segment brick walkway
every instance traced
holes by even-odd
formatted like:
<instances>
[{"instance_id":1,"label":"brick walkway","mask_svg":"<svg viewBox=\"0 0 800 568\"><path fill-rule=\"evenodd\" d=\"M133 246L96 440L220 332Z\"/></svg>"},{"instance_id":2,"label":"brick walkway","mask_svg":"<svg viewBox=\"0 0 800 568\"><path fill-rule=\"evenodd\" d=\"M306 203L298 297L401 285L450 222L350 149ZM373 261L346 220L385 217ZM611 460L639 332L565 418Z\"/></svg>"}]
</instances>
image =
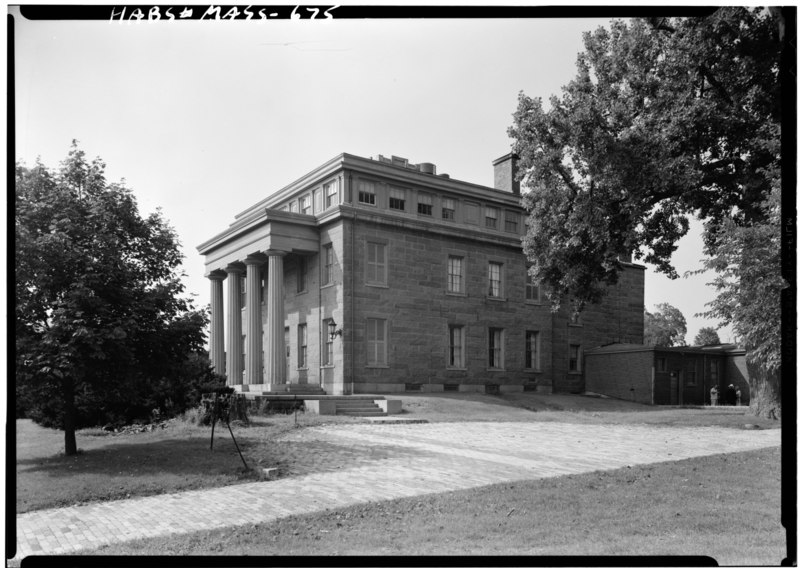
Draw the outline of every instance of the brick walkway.
<instances>
[{"instance_id":1,"label":"brick walkway","mask_svg":"<svg viewBox=\"0 0 800 568\"><path fill-rule=\"evenodd\" d=\"M282 443L307 449L308 460L293 470L293 476L269 482L248 483L219 488L25 513L17 517L18 553L14 561L35 554L72 554L104 544L149 537L267 522L290 515L314 512L361 503L470 488L501 482L542 478L716 454L780 446L780 429L746 430L715 428L679 428L630 425L588 425L557 423L441 423L437 424L370 424L334 425L290 432ZM354 451L360 459L351 459Z\"/></svg>"}]
</instances>

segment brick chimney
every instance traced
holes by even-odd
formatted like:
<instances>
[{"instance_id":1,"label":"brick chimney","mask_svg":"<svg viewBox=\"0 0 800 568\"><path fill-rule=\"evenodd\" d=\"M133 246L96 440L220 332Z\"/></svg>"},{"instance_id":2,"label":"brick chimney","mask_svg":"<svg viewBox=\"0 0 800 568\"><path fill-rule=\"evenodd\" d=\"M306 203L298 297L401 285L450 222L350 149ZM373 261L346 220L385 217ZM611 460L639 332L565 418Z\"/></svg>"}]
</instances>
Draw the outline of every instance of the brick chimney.
<instances>
[{"instance_id":1,"label":"brick chimney","mask_svg":"<svg viewBox=\"0 0 800 568\"><path fill-rule=\"evenodd\" d=\"M494 187L497 189L519 195L520 191L520 186L519 182L516 178L518 171L518 156L512 153L509 153L493 161L494 171Z\"/></svg>"}]
</instances>

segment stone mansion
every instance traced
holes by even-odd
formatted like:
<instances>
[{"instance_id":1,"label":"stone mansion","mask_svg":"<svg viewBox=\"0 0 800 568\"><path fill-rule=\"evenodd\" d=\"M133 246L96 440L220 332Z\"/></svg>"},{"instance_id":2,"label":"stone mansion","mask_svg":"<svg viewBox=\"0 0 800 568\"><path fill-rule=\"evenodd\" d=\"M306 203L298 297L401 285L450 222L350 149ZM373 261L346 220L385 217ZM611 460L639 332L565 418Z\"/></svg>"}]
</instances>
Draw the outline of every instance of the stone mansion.
<instances>
[{"instance_id":1,"label":"stone mansion","mask_svg":"<svg viewBox=\"0 0 800 568\"><path fill-rule=\"evenodd\" d=\"M514 156L509 154L494 161L495 188L452 179L430 163L413 164L397 156L368 158L342 153L239 214L227 229L199 246L211 287L210 355L213 367L240 391L282 391L287 384L318 385L328 394L397 393L408 391L451 391L508 392L527 390L574 392L585 390L583 351L611 343L641 343L643 339L644 267L629 262L602 304L588 306L576 320L566 307L554 314L536 282L528 274L520 240L526 231Z\"/></svg>"}]
</instances>

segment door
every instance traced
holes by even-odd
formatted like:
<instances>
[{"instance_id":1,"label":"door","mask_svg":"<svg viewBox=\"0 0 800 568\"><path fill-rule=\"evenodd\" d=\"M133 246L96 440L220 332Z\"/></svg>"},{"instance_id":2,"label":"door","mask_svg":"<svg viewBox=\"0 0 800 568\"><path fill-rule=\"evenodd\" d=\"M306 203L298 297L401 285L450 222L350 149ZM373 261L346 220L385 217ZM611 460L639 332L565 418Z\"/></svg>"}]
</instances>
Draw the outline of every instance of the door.
<instances>
[{"instance_id":1,"label":"door","mask_svg":"<svg viewBox=\"0 0 800 568\"><path fill-rule=\"evenodd\" d=\"M287 326L285 329L285 338L286 360L286 380L287 384L293 382L291 372L291 367L290 363L291 359L290 334L290 330Z\"/></svg>"},{"instance_id":2,"label":"door","mask_svg":"<svg viewBox=\"0 0 800 568\"><path fill-rule=\"evenodd\" d=\"M670 405L679 405L679 393L680 377L681 371L674 371L670 373Z\"/></svg>"}]
</instances>

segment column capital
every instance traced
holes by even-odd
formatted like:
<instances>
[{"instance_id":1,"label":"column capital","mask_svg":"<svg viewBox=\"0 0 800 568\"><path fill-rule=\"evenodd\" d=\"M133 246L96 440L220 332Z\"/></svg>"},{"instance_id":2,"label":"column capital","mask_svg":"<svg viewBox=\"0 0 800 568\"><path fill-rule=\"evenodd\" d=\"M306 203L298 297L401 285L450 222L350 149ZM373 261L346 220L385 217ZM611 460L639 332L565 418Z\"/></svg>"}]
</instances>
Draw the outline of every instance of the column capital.
<instances>
[{"instance_id":1,"label":"column capital","mask_svg":"<svg viewBox=\"0 0 800 568\"><path fill-rule=\"evenodd\" d=\"M226 279L227 275L226 271L220 270L215 270L208 274L207 278L211 280L222 281Z\"/></svg>"},{"instance_id":2,"label":"column capital","mask_svg":"<svg viewBox=\"0 0 800 568\"><path fill-rule=\"evenodd\" d=\"M263 253L269 256L285 256L289 254L287 251L272 250L268 250Z\"/></svg>"},{"instance_id":3,"label":"column capital","mask_svg":"<svg viewBox=\"0 0 800 568\"><path fill-rule=\"evenodd\" d=\"M259 253L255 253L247 256L243 261L246 266L255 265L260 265L264 263L267 259L263 254Z\"/></svg>"},{"instance_id":4,"label":"column capital","mask_svg":"<svg viewBox=\"0 0 800 568\"><path fill-rule=\"evenodd\" d=\"M228 274L245 274L245 265L238 263L233 263L226 266L225 271Z\"/></svg>"}]
</instances>

